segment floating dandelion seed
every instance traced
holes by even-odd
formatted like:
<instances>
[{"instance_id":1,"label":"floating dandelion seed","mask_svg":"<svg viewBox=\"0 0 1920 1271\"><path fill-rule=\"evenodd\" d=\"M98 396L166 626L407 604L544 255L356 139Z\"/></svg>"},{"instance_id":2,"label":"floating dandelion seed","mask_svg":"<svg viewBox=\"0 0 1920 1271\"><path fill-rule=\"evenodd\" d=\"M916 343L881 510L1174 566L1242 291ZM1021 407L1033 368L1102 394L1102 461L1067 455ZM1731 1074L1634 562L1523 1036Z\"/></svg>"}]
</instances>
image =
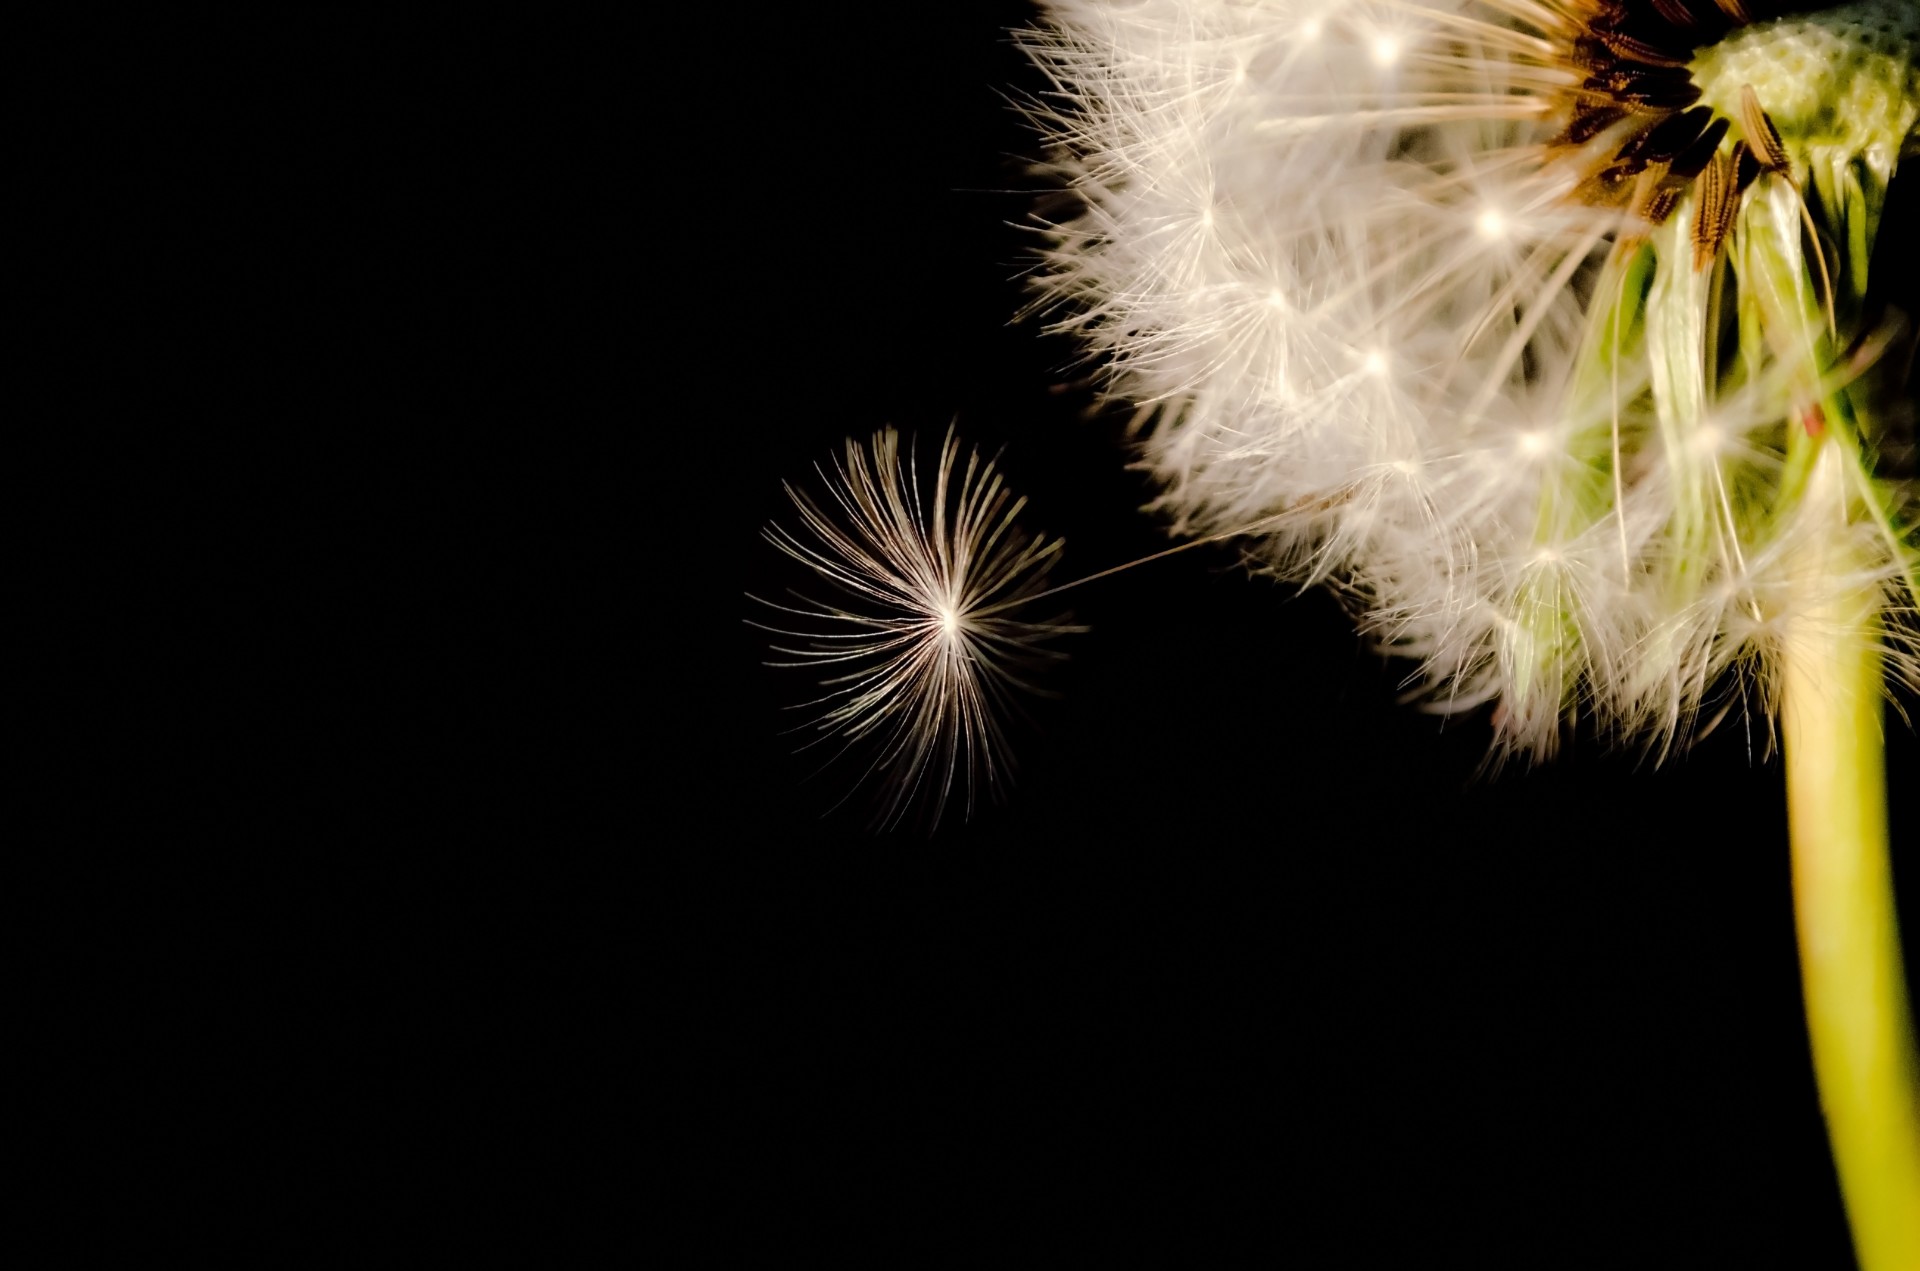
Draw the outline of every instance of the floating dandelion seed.
<instances>
[{"instance_id":1,"label":"floating dandelion seed","mask_svg":"<svg viewBox=\"0 0 1920 1271\"><path fill-rule=\"evenodd\" d=\"M950 429L930 480L924 481L912 448L890 427L864 443L849 438L843 459L820 471L828 504L789 484L786 488L801 518L799 534L771 524L765 537L839 593L833 602L799 596L797 605L769 604L805 626L754 624L802 642L775 648L799 660L772 664L822 670L825 695L801 708L818 710L809 725L821 741L836 741L841 754L865 746L865 777L884 783L879 823L895 825L921 800L935 822L957 788L969 814L977 795L995 790L1010 770L1003 722L1023 695L1042 692L1032 674L1064 654L1048 645L1057 636L1082 630L1060 617L1037 621L1020 616L1046 589L1046 573L1062 552L1063 540L1033 536L1016 523L1027 501L1010 494L993 463L961 445Z\"/></svg>"}]
</instances>

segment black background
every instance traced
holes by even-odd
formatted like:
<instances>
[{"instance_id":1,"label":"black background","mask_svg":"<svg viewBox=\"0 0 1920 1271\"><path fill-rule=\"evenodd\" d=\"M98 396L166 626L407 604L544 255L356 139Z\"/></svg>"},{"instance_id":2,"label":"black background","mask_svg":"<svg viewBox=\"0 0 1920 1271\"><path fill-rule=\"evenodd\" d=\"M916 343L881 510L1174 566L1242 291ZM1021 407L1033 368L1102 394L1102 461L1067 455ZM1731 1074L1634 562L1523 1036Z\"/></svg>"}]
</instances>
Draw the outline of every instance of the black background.
<instances>
[{"instance_id":1,"label":"black background","mask_svg":"<svg viewBox=\"0 0 1920 1271\"><path fill-rule=\"evenodd\" d=\"M1078 591L1073 657L1016 741L1017 783L966 822L871 834L871 804L792 749L804 675L768 669L750 600L798 581L758 533L788 508L779 484L882 425L996 447L1034 526L1068 538L1063 580L1164 547L1112 413L1101 413L1073 346L1015 319L1030 261L1035 142L1006 99L1039 86L1007 39L1022 3L760 15L695 13L603 31L483 25L97 33L72 100L101 143L65 164L92 244L53 318L96 333L102 354L63 407L79 427L115 402L114 445L70 521L91 566L55 579L65 603L105 603L112 617L46 656L111 699L110 725L55 742L68 823L94 842L85 912L55 956L89 969L77 1071L115 1117L105 1140L131 1167L205 1180L156 1221L193 1247L261 1252L296 1237L359 1254L483 1233L496 1249L558 1250L608 1230L637 1254L695 1214L702 1259L1037 1266L1249 1260L1371 1267L1417 1258L1503 1265L1847 1265L1800 1011L1778 763L1735 721L1665 768L1577 741L1551 766L1484 777L1485 720L1440 721L1395 704L1398 670L1363 648L1332 601L1247 577L1229 548L1205 548ZM1893 732L1898 863L1913 872L1915 740ZM139 65L138 89L86 93Z\"/></svg>"}]
</instances>

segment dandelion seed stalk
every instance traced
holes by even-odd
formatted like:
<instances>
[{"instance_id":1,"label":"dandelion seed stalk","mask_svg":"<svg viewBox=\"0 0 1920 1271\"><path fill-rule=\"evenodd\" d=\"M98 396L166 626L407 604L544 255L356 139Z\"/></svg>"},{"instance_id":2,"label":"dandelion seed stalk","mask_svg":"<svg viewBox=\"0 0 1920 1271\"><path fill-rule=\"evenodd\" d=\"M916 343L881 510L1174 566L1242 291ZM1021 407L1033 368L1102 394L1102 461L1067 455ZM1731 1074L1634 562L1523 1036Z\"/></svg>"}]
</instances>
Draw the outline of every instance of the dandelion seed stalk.
<instances>
[{"instance_id":1,"label":"dandelion seed stalk","mask_svg":"<svg viewBox=\"0 0 1920 1271\"><path fill-rule=\"evenodd\" d=\"M1851 567L1845 533L1810 536L1798 564L1816 599L1796 620L1785 645L1782 716L1796 914L1807 1020L1823 1109L1858 1256L1865 1271L1893 1271L1920 1266L1920 1083L1892 892L1881 710L1882 657L1875 596L1833 596L1820 580ZM1837 510L1844 509L1843 456L1829 445L1817 459L1807 498Z\"/></svg>"},{"instance_id":2,"label":"dandelion seed stalk","mask_svg":"<svg viewBox=\"0 0 1920 1271\"><path fill-rule=\"evenodd\" d=\"M1920 1079L1892 891L1881 695L1886 676L1882 587L1870 583L1858 526L1876 529L1900 559L1903 526L1887 515L1872 478L1879 427L1869 383L1847 383L1837 339L1858 326L1868 291L1868 272L1894 158L1916 126L1911 14L1904 48L1887 38L1861 40L1859 22L1879 16L1893 30L1889 6L1838 5L1828 23L1812 17L1759 25L1707 52L1699 72L1712 96L1741 95L1741 127L1758 150L1775 149L1787 176L1754 190L1738 212L1730 252L1742 299L1736 321L1750 368L1768 345L1794 372L1772 389L1799 427L1789 429L1779 492L1753 536L1779 535L1789 545L1780 663L1781 721L1803 994L1818 1088L1857 1255L1865 1271L1920 1268ZM1810 61L1839 92L1824 95L1808 87ZM1761 115L1754 78L1760 78L1773 113ZM1911 553L1902 580L1912 594Z\"/></svg>"}]
</instances>

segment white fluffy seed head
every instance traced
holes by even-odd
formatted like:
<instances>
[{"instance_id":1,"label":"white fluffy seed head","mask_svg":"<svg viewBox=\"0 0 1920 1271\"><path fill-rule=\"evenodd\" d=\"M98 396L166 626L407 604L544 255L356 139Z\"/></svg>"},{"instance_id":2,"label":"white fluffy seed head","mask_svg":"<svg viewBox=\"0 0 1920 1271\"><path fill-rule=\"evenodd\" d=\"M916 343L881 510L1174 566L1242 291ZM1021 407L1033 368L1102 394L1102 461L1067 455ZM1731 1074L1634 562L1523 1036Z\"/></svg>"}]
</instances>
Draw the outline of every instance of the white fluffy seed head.
<instances>
[{"instance_id":1,"label":"white fluffy seed head","mask_svg":"<svg viewBox=\"0 0 1920 1271\"><path fill-rule=\"evenodd\" d=\"M1683 181L1684 158L1608 163L1635 127L1582 104L1576 43L1604 21L1658 23L1651 6L1596 0L1046 0L1047 22L1025 38L1051 84L1032 110L1082 210L1049 230L1042 304L1108 368L1113 395L1151 409L1144 456L1165 487L1158 507L1181 533L1214 534L1257 523L1254 546L1276 573L1338 583L1381 644L1418 662L1411 687L1439 710L1492 706L1501 752L1545 755L1575 717L1665 749L1714 717L1731 672L1763 695L1793 597L1790 548L1814 411L1867 400L1844 355L1871 340L1851 264L1803 251L1800 204L1835 209L1862 192L1876 210L1897 154L1807 139L1789 172L1751 177L1726 131L1716 151L1739 212L1715 238L1704 205L1721 170ZM1901 489L1876 470L1864 408L1849 437L1853 488L1842 520L1858 538L1860 571L1837 584L1882 590L1895 673L1910 677L1915 554ZM1910 34L1876 63L1891 130L1912 129L1901 94L1920 103ZM1829 244L1874 227L1838 212L1819 228ZM1905 12L1900 0L1866 0L1846 10ZM1702 0L1703 23L1735 21Z\"/></svg>"}]
</instances>

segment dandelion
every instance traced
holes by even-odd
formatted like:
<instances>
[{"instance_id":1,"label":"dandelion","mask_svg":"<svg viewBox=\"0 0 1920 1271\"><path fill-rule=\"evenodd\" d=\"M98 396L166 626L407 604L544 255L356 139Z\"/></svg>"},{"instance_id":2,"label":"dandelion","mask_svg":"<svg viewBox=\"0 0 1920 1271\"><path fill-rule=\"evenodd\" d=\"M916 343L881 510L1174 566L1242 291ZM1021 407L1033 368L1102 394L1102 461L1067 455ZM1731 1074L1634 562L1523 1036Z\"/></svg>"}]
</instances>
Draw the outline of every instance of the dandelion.
<instances>
[{"instance_id":1,"label":"dandelion","mask_svg":"<svg viewBox=\"0 0 1920 1271\"><path fill-rule=\"evenodd\" d=\"M1384 645L1419 661L1414 687L1442 710L1498 705L1502 749L1545 756L1574 719L1663 747L1709 717L1730 671L1764 698L1776 682L1795 592L1792 544L1828 420L1855 552L1834 593L1884 590L1897 671L1913 675L1911 491L1875 468L1900 420L1864 418L1849 356L1885 337L1865 273L1892 170L1915 117L1913 7L1885 0L1782 23L1745 25L1739 3L1434 2L1155 2L1126 6L1065 2L1031 44L1056 85L1043 114L1086 211L1058 230L1046 291L1111 369L1115 394L1153 408L1145 448L1178 529L1212 532L1260 520L1264 563L1288 578L1340 580ZM1829 258L1853 244L1846 272Z\"/></svg>"},{"instance_id":2,"label":"dandelion","mask_svg":"<svg viewBox=\"0 0 1920 1271\"><path fill-rule=\"evenodd\" d=\"M1920 6L1901 0L1139 0L1052 0L1027 46L1052 82L1033 108L1081 211L1050 230L1042 303L1107 366L1113 395L1141 407L1142 448L1176 532L1244 535L1253 558L1279 577L1337 584L1368 633L1412 663L1409 693L1443 712L1487 708L1498 754L1546 757L1575 726L1669 754L1741 700L1781 714L1810 1019L1826 1111L1864 1265L1920 1266L1911 1200L1920 1194L1920 1116L1889 897L1878 701L1887 685L1920 685L1920 552L1902 363L1911 355L1911 325L1874 252L1896 171L1920 120Z\"/></svg>"},{"instance_id":3,"label":"dandelion","mask_svg":"<svg viewBox=\"0 0 1920 1271\"><path fill-rule=\"evenodd\" d=\"M834 601L797 596L795 606L765 602L802 626L755 624L802 642L774 648L799 660L772 664L822 670L825 696L806 704L817 741L836 741L839 755L870 743L862 778L883 777L882 825L896 824L917 804L936 822L956 789L969 813L978 794L995 791L1008 773L1005 719L1024 695L1043 691L1033 672L1063 656L1049 641L1079 630L1060 617L1038 621L1019 616L1046 588L1047 573L1063 550L1063 540L1032 535L1017 524L1026 499L1011 495L991 461L963 448L950 430L929 479L924 481L912 448L890 427L865 443L849 438L843 460L820 472L828 503L790 485L786 489L800 516L800 533L769 525L766 538L834 589Z\"/></svg>"}]
</instances>

